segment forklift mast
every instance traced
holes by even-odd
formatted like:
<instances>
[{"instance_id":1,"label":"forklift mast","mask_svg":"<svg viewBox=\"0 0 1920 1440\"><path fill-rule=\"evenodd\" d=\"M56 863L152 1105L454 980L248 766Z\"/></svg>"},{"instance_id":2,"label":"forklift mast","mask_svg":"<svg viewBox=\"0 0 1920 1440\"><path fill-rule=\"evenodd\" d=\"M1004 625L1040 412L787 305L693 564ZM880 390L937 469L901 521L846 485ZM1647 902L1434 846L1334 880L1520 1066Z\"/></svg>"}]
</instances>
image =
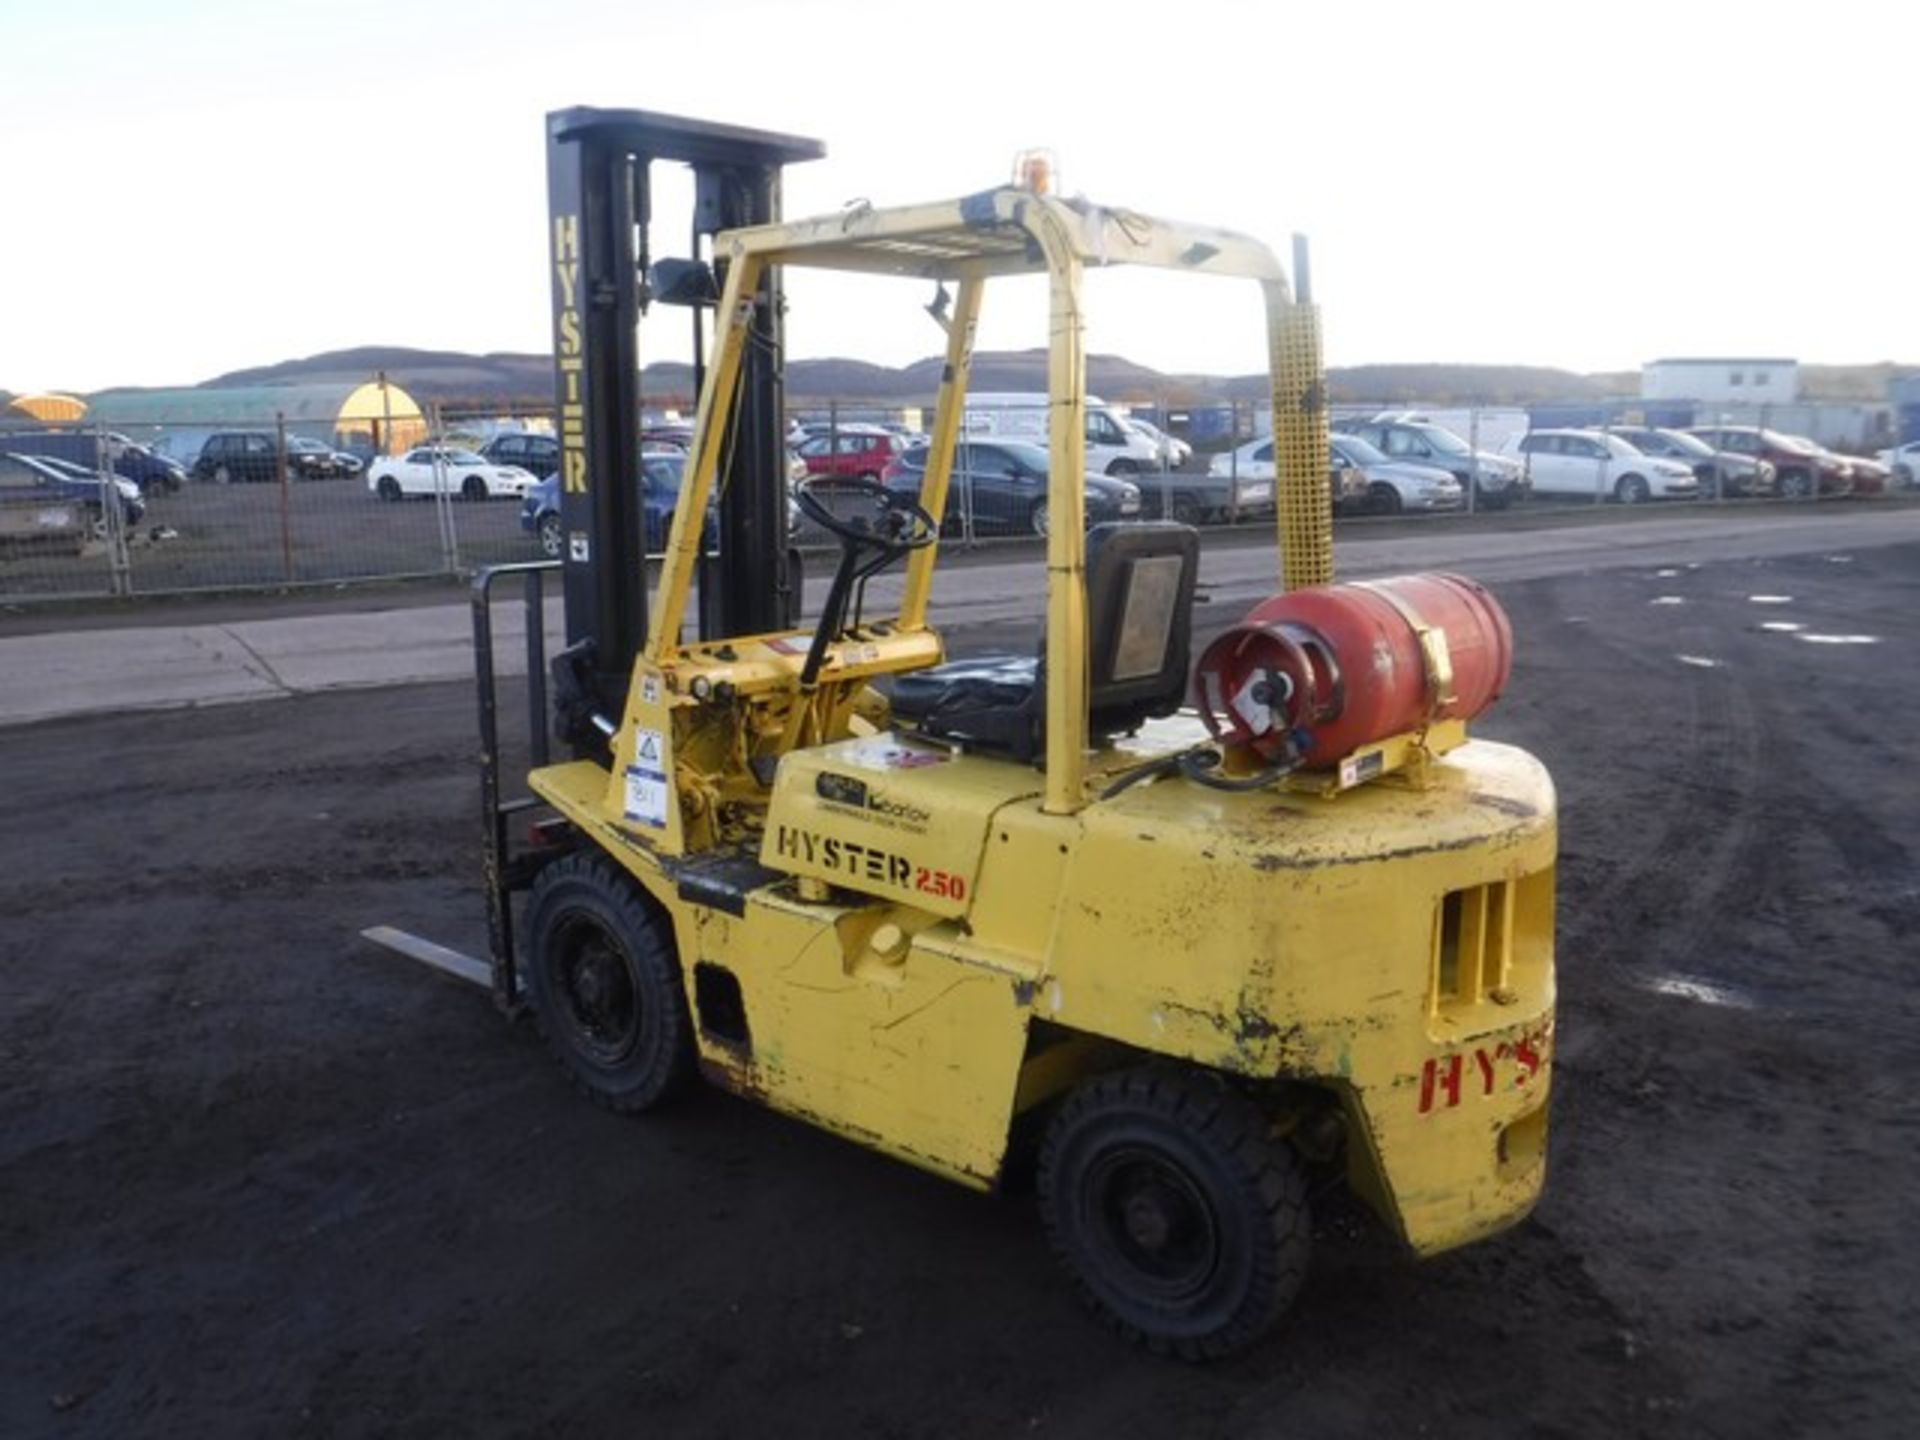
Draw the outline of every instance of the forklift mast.
<instances>
[{"instance_id":1,"label":"forklift mast","mask_svg":"<svg viewBox=\"0 0 1920 1440\"><path fill-rule=\"evenodd\" d=\"M646 539L640 483L641 421L639 324L660 278L662 302L693 305L695 389L702 383L702 311L716 302L725 278L702 265L703 243L725 230L780 221L783 166L824 156L824 144L811 139L642 111L574 107L547 115L549 226L567 648L555 664L559 730L578 747L597 745L586 718L622 712L634 658L648 630ZM778 273L770 271L755 294L752 340L741 383L738 418L720 457L718 564L708 568L702 590L702 633L708 635L760 634L789 624L789 598L781 590L787 518L782 369L782 306ZM690 261L652 265L650 240L652 164L659 160L690 165L696 182Z\"/></svg>"}]
</instances>

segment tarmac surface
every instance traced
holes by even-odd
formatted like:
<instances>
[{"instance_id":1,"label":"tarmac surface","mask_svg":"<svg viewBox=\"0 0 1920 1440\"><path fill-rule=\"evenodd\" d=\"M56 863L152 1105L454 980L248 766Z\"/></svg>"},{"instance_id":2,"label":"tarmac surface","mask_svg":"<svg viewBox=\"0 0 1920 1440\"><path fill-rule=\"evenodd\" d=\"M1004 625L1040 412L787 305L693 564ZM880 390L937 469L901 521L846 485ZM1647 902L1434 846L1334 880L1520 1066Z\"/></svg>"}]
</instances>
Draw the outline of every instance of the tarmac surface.
<instances>
[{"instance_id":1,"label":"tarmac surface","mask_svg":"<svg viewBox=\"0 0 1920 1440\"><path fill-rule=\"evenodd\" d=\"M75 715L273 699L337 689L466 679L473 673L471 607L458 601L417 603L439 590L407 595L408 604L383 604L377 593L357 607L351 592L318 613L259 615L270 603L255 599L224 602L233 617L201 621L192 604L149 605L138 624L115 626L96 609L78 629L55 612L27 613L0 628L0 725ZM1425 525L1399 534L1342 537L1335 556L1339 575L1354 578L1423 569L1459 569L1489 583L1632 565L1795 553L1813 543L1858 547L1920 542L1920 506L1872 506L1798 512L1782 507L1605 517L1611 524L1575 523L1520 530ZM1030 618L1044 595L1044 562L1037 545L997 548L936 572L935 619L949 628ZM1200 587L1214 605L1243 610L1278 587L1270 533L1208 534ZM524 616L518 603L500 603L495 619L499 674L524 674ZM817 614L830 566L817 560L807 587L807 615ZM897 572L870 585L871 611L898 600ZM549 607L549 636L557 639L562 625L558 600Z\"/></svg>"},{"instance_id":2,"label":"tarmac surface","mask_svg":"<svg viewBox=\"0 0 1920 1440\"><path fill-rule=\"evenodd\" d=\"M579 1101L528 1028L505 1026L476 991L360 942L362 927L389 923L475 953L484 947L464 608L457 605L0 637L7 782L0 799L0 1436L1008 1436L1911 1436L1920 1420L1920 1263L1907 1208L1920 1188L1920 1016L1913 975L1919 916L1920 511L1793 516L1638 517L1595 531L1354 542L1343 573L1455 566L1493 582L1517 629L1515 680L1478 732L1540 753L1561 787L1559 1040L1547 1195L1533 1217L1508 1234L1426 1264L1411 1263L1338 1203L1318 1212L1315 1267L1294 1315L1252 1355L1205 1369L1147 1359L1088 1321L1049 1262L1028 1195L982 1198L710 1090L635 1122ZM955 570L940 603L955 654L1031 642L1037 567L1027 560ZM1271 551L1208 548L1202 636L1272 588Z\"/></svg>"}]
</instances>

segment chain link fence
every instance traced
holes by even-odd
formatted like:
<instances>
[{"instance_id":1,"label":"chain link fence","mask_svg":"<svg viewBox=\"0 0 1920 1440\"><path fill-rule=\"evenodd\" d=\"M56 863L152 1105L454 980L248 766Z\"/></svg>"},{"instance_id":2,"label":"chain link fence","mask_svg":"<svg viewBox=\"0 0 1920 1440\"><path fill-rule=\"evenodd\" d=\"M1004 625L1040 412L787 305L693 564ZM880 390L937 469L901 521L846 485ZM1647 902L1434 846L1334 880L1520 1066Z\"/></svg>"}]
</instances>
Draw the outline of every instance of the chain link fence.
<instances>
[{"instance_id":1,"label":"chain link fence","mask_svg":"<svg viewBox=\"0 0 1920 1440\"><path fill-rule=\"evenodd\" d=\"M284 587L468 574L485 565L555 556L557 497L543 481L557 465L552 412L543 408L428 408L424 418L330 434L271 415L113 430L90 424L0 423L0 602ZM1334 405L1331 490L1340 522L1560 506L1859 502L1915 488L1912 465L1871 458L1895 443L1889 406L1701 406L1624 401L1552 406ZM1205 526L1271 526L1275 507L1269 408L1258 399L1189 404L1164 396L1088 406L1086 511L1089 523L1164 518ZM942 529L963 549L1044 534L1052 522L1047 496L1047 405L1034 395L972 395L964 420ZM850 503L863 480L915 495L924 472L931 409L845 402L793 404L787 433L790 482L813 481L831 507ZM643 503L650 550L662 545L676 505L690 408L651 411L644 426ZM831 544L790 508L793 541L804 547Z\"/></svg>"}]
</instances>

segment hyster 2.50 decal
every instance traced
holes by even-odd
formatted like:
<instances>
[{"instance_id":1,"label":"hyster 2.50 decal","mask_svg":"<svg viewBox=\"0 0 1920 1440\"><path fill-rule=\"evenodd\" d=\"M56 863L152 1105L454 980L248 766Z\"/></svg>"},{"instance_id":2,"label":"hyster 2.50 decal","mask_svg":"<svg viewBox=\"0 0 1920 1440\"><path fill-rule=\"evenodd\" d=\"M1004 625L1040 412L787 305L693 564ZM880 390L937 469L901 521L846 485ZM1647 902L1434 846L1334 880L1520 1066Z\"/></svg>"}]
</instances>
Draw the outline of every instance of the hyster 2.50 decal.
<instances>
[{"instance_id":1,"label":"hyster 2.50 decal","mask_svg":"<svg viewBox=\"0 0 1920 1440\"><path fill-rule=\"evenodd\" d=\"M884 884L910 893L963 902L968 892L965 876L913 863L906 856L875 846L819 834L783 823L775 828L775 853L780 857L837 873L852 881Z\"/></svg>"}]
</instances>

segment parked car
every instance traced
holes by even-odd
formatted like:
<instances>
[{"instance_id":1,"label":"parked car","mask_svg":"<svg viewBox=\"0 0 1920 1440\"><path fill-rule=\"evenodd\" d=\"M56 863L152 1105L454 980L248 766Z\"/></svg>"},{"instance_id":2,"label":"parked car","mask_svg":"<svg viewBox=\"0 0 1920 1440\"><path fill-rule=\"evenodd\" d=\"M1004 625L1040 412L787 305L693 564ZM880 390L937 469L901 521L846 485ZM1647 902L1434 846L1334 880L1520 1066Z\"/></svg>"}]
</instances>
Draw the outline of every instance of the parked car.
<instances>
[{"instance_id":1,"label":"parked car","mask_svg":"<svg viewBox=\"0 0 1920 1440\"><path fill-rule=\"evenodd\" d=\"M660 448L676 448L684 452L691 446L693 427L687 424L664 424L643 428L641 437L644 446ZM790 438L788 444L794 443Z\"/></svg>"},{"instance_id":2,"label":"parked car","mask_svg":"<svg viewBox=\"0 0 1920 1440\"><path fill-rule=\"evenodd\" d=\"M1694 498L1701 485L1690 464L1646 455L1615 434L1575 429L1539 429L1516 436L1509 441L1515 456L1525 464L1533 493L1609 497L1624 504L1640 503L1652 498Z\"/></svg>"},{"instance_id":3,"label":"parked car","mask_svg":"<svg viewBox=\"0 0 1920 1440\"><path fill-rule=\"evenodd\" d=\"M1275 505L1274 488L1275 470L1272 436L1263 436L1247 442L1233 450L1214 455L1209 462L1207 476L1220 487L1206 510L1183 515L1176 506L1176 518L1193 522L1236 515L1242 517L1271 514Z\"/></svg>"},{"instance_id":4,"label":"parked car","mask_svg":"<svg viewBox=\"0 0 1920 1440\"><path fill-rule=\"evenodd\" d=\"M1330 459L1335 481L1333 492L1337 509L1355 509L1374 514L1395 514L1404 511L1438 511L1460 509L1464 504L1464 488L1451 472L1441 467L1392 459L1357 435L1335 434L1330 437Z\"/></svg>"},{"instance_id":5,"label":"parked car","mask_svg":"<svg viewBox=\"0 0 1920 1440\"><path fill-rule=\"evenodd\" d=\"M193 468L193 479L217 483L272 482L278 480L280 446L277 434L267 431L216 432L208 437ZM310 452L296 452L289 447L287 462L289 480L311 480L327 478L333 473L330 450L325 456Z\"/></svg>"},{"instance_id":6,"label":"parked car","mask_svg":"<svg viewBox=\"0 0 1920 1440\"><path fill-rule=\"evenodd\" d=\"M524 470L542 480L558 471L560 450L558 436L542 433L518 432L497 435L481 446L478 453L490 463Z\"/></svg>"},{"instance_id":7,"label":"parked car","mask_svg":"<svg viewBox=\"0 0 1920 1440\"><path fill-rule=\"evenodd\" d=\"M1849 494L1852 487L1851 473L1845 462L1805 440L1760 427L1741 425L1695 426L1686 431L1716 449L1737 453L1768 462L1776 468L1776 492L1786 498L1804 498L1814 493L1835 496Z\"/></svg>"},{"instance_id":8,"label":"parked car","mask_svg":"<svg viewBox=\"0 0 1920 1440\"><path fill-rule=\"evenodd\" d=\"M1847 465L1853 493L1857 495L1886 495L1895 487L1892 467L1874 458L1824 450L1825 453Z\"/></svg>"},{"instance_id":9,"label":"parked car","mask_svg":"<svg viewBox=\"0 0 1920 1440\"><path fill-rule=\"evenodd\" d=\"M682 485L686 455L660 447L642 455L640 476L646 549L651 553L663 551L671 528ZM520 513L520 527L536 537L543 553L550 558L562 558L565 542L560 513L559 477L555 472L537 483L524 495ZM703 547L713 544L718 500L710 501L707 528L702 537ZM788 533L791 540L799 525L799 513L790 498L788 504Z\"/></svg>"},{"instance_id":10,"label":"parked car","mask_svg":"<svg viewBox=\"0 0 1920 1440\"><path fill-rule=\"evenodd\" d=\"M1333 431L1358 436L1393 460L1445 468L1464 487L1473 483L1477 468L1478 482L1474 503L1481 508L1502 509L1525 498L1529 488L1525 468L1513 458L1474 448L1451 430L1418 417L1397 414L1381 414L1370 420L1346 419L1333 421Z\"/></svg>"},{"instance_id":11,"label":"parked car","mask_svg":"<svg viewBox=\"0 0 1920 1440\"><path fill-rule=\"evenodd\" d=\"M1776 471L1770 461L1732 451L1719 451L1696 436L1683 431L1657 427L1628 425L1605 427L1606 431L1622 438L1646 455L1688 463L1700 482L1701 495L1754 497L1772 495L1776 482Z\"/></svg>"},{"instance_id":12,"label":"parked car","mask_svg":"<svg viewBox=\"0 0 1920 1440\"><path fill-rule=\"evenodd\" d=\"M107 467L140 486L144 494L160 489L177 491L187 480L186 468L170 458L160 456L116 432L62 431L0 431L0 452L54 457L92 471ZM103 465L102 441L106 451Z\"/></svg>"},{"instance_id":13,"label":"parked car","mask_svg":"<svg viewBox=\"0 0 1920 1440\"><path fill-rule=\"evenodd\" d=\"M442 492L473 502L499 497L520 498L537 482L532 474L520 467L492 464L472 450L430 446L418 447L400 458L384 457L374 463L367 472L367 488L383 500L397 501L408 495L432 495Z\"/></svg>"},{"instance_id":14,"label":"parked car","mask_svg":"<svg viewBox=\"0 0 1920 1440\"><path fill-rule=\"evenodd\" d=\"M50 547L79 551L94 531L94 514L87 506L72 497L50 492L40 471L22 458L0 452L0 555L28 548Z\"/></svg>"},{"instance_id":15,"label":"parked car","mask_svg":"<svg viewBox=\"0 0 1920 1440\"><path fill-rule=\"evenodd\" d=\"M357 457L310 437L289 435L286 442L291 462L299 458L301 478L346 478L359 475L364 465Z\"/></svg>"},{"instance_id":16,"label":"parked car","mask_svg":"<svg viewBox=\"0 0 1920 1440\"><path fill-rule=\"evenodd\" d=\"M1017 442L1046 448L1049 441L1050 400L1046 392L986 392L967 395L963 423L965 435L972 440ZM1158 451L1147 438L1129 429L1122 414L1094 395L1085 396L1084 427L1084 462L1088 469L1121 478L1159 469Z\"/></svg>"},{"instance_id":17,"label":"parked car","mask_svg":"<svg viewBox=\"0 0 1920 1440\"><path fill-rule=\"evenodd\" d=\"M1920 441L1915 441L1880 451L1877 459L1889 468L1895 483L1902 488L1913 488L1920 479Z\"/></svg>"},{"instance_id":18,"label":"parked car","mask_svg":"<svg viewBox=\"0 0 1920 1440\"><path fill-rule=\"evenodd\" d=\"M89 487L97 494L104 473L110 478L117 492L125 499L137 502L144 508L145 494L139 484L116 472L103 472L91 466L76 463L48 454L17 457L31 460L73 484Z\"/></svg>"},{"instance_id":19,"label":"parked car","mask_svg":"<svg viewBox=\"0 0 1920 1440\"><path fill-rule=\"evenodd\" d=\"M958 526L969 491L975 530L1046 535L1050 524L1048 497L1049 453L1042 447L1024 442L964 440L957 444L942 526ZM1137 518L1141 509L1141 488L1130 481L1099 474L1085 476L1085 516L1087 524ZM924 478L929 447L921 443L895 457L882 476L883 483L896 494L916 498Z\"/></svg>"},{"instance_id":20,"label":"parked car","mask_svg":"<svg viewBox=\"0 0 1920 1440\"><path fill-rule=\"evenodd\" d=\"M54 510L71 507L79 512L89 535L104 531L106 511L102 503L103 487L100 472L57 459L0 453L0 484L4 484L9 504L27 509L38 503ZM145 504L137 483L115 474L110 481L118 502L123 524L129 527L139 522L145 514ZM49 519L47 528L64 532L67 524Z\"/></svg>"},{"instance_id":21,"label":"parked car","mask_svg":"<svg viewBox=\"0 0 1920 1440\"><path fill-rule=\"evenodd\" d=\"M841 428L837 432L814 434L797 446L797 453L806 466L809 477L853 477L878 481L889 463L906 448L890 431L874 427L857 429Z\"/></svg>"},{"instance_id":22,"label":"parked car","mask_svg":"<svg viewBox=\"0 0 1920 1440\"><path fill-rule=\"evenodd\" d=\"M1162 431L1150 422L1134 417L1128 417L1125 423L1128 428L1154 446L1159 463L1163 468L1176 469L1185 464L1191 458L1192 448L1188 442Z\"/></svg>"},{"instance_id":23,"label":"parked car","mask_svg":"<svg viewBox=\"0 0 1920 1440\"><path fill-rule=\"evenodd\" d=\"M1273 437L1263 435L1211 460L1207 476L1221 487L1211 499L1215 502L1205 513L1183 513L1176 505L1176 518L1191 521L1226 516L1228 495L1233 495L1239 515L1272 515L1276 502L1274 487L1277 477ZM1330 444L1329 465L1330 498L1335 511L1364 509L1369 481L1352 456L1363 450L1384 462L1385 458L1361 441L1357 449L1344 453L1338 444ZM1384 491L1378 498L1383 507L1399 493L1392 481L1383 481ZM1146 478L1149 491L1161 478L1156 476ZM1460 489L1446 476L1456 501ZM1167 478L1177 483L1187 477L1176 474ZM1351 438L1335 436L1335 441Z\"/></svg>"}]
</instances>

